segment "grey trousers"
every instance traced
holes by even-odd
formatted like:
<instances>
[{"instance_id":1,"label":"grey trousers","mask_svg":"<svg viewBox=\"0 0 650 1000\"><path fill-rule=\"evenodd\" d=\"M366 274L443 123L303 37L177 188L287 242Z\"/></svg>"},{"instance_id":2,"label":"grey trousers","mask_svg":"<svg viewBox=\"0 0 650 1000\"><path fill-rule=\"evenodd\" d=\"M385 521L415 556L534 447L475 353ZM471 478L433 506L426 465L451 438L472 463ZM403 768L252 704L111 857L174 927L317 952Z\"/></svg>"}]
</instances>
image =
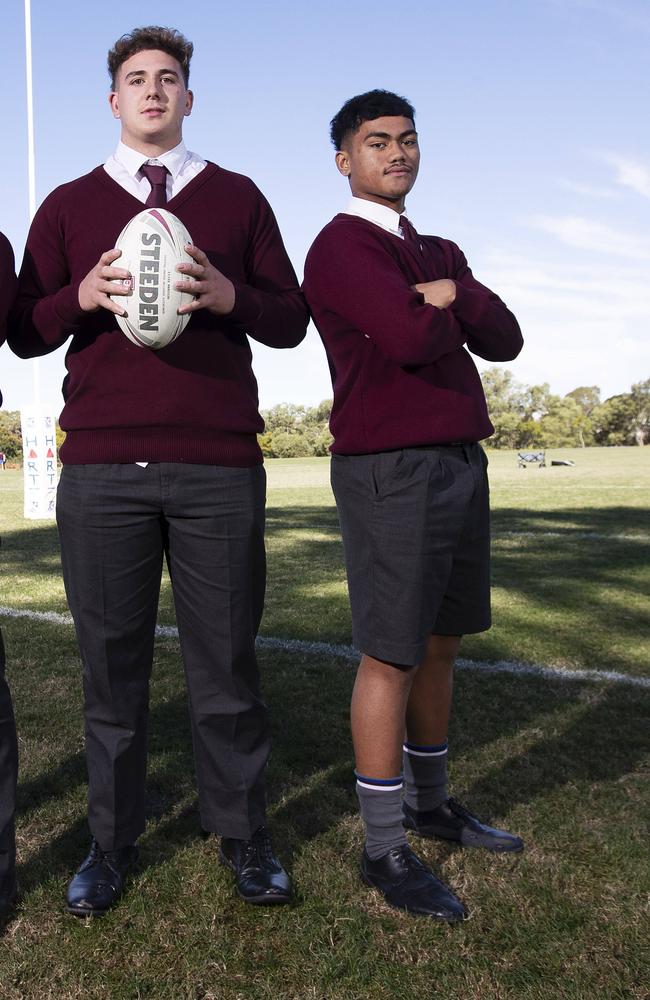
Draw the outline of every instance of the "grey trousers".
<instances>
[{"instance_id":1,"label":"grey trousers","mask_svg":"<svg viewBox=\"0 0 650 1000\"><path fill-rule=\"evenodd\" d=\"M161 463L142 467L135 465L65 465L56 497L65 586L83 662L89 818L91 832L105 851L133 844L145 827L144 796L149 683L163 556L167 556L188 691L201 819L204 829L247 840L265 817L264 773L269 749L266 710L260 694L255 639L262 614L265 584L264 519L265 473L262 467L237 468Z\"/></svg>"},{"instance_id":2,"label":"grey trousers","mask_svg":"<svg viewBox=\"0 0 650 1000\"><path fill-rule=\"evenodd\" d=\"M13 897L15 885L15 829L14 824L18 762L18 755L16 730L10 690L5 678L5 653L2 635L0 630L0 903Z\"/></svg>"}]
</instances>

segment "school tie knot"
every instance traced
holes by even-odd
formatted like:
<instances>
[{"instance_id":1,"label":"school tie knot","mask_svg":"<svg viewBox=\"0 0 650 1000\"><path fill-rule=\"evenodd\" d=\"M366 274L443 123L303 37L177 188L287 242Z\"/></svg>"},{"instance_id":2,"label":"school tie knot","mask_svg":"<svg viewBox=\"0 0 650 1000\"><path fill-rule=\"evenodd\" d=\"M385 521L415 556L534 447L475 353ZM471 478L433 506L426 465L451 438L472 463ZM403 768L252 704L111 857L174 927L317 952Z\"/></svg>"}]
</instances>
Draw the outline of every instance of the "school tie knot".
<instances>
[{"instance_id":1,"label":"school tie knot","mask_svg":"<svg viewBox=\"0 0 650 1000\"><path fill-rule=\"evenodd\" d=\"M405 215L400 215L400 228L405 242L413 246L415 249L420 250L420 240L416 231L408 219Z\"/></svg>"},{"instance_id":2,"label":"school tie knot","mask_svg":"<svg viewBox=\"0 0 650 1000\"><path fill-rule=\"evenodd\" d=\"M167 202L166 179L169 172L166 166L146 163L141 168L141 172L149 182L151 186L151 191L145 203L147 207L164 207Z\"/></svg>"}]
</instances>

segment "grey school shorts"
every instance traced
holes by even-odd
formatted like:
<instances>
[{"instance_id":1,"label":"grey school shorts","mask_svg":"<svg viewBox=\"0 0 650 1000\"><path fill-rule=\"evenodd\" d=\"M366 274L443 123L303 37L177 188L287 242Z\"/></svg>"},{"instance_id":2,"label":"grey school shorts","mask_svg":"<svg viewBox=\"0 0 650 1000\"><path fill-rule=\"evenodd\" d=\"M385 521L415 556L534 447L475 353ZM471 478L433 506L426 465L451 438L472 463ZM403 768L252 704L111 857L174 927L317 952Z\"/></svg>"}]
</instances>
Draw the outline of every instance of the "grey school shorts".
<instances>
[{"instance_id":1,"label":"grey school shorts","mask_svg":"<svg viewBox=\"0 0 650 1000\"><path fill-rule=\"evenodd\" d=\"M480 632L490 628L490 548L487 458L479 443L418 447L366 455L332 455L331 482L337 505L344 547L355 645L362 652L386 662L412 667L422 661L429 634L454 635Z\"/></svg>"}]
</instances>

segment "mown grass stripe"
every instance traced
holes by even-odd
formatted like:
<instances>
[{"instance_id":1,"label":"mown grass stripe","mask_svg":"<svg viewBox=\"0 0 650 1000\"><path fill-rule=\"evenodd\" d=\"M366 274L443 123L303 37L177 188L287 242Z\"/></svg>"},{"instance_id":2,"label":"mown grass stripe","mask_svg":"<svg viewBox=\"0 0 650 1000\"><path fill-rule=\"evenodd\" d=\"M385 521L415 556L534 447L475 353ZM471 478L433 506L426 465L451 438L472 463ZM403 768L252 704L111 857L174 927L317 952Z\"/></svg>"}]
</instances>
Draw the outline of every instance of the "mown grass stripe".
<instances>
[{"instance_id":1,"label":"mown grass stripe","mask_svg":"<svg viewBox=\"0 0 650 1000\"><path fill-rule=\"evenodd\" d=\"M613 671L586 669L568 669L518 661L481 661L458 658L456 664L457 669L494 673L502 673L540 678L562 682L571 681L606 682L650 689L650 678L633 676ZM274 649L297 654L340 658L356 662L360 654L353 646L316 641L258 636L256 645L263 649ZM53 612L44 612L0 606L0 617L23 618L73 627L72 617ZM156 636L163 638L178 638L178 629L174 626L157 625Z\"/></svg>"},{"instance_id":2,"label":"mown grass stripe","mask_svg":"<svg viewBox=\"0 0 650 1000\"><path fill-rule=\"evenodd\" d=\"M506 538L510 537L521 538L560 538L568 541L577 540L591 540L625 542L645 542L650 541L650 534L615 534L575 531L568 528L562 531L506 531L494 530L490 533L492 538Z\"/></svg>"}]
</instances>

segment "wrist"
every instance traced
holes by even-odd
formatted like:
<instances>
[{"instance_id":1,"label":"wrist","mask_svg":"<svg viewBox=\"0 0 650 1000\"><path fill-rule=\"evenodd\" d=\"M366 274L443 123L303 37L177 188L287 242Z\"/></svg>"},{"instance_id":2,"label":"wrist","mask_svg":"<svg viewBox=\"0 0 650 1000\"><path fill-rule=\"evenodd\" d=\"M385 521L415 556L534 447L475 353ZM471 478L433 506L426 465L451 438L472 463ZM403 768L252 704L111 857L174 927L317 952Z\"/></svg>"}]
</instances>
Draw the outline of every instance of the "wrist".
<instances>
[{"instance_id":1,"label":"wrist","mask_svg":"<svg viewBox=\"0 0 650 1000\"><path fill-rule=\"evenodd\" d=\"M230 279L226 279L227 285L224 294L224 311L223 315L229 315L234 310L236 299L236 293L234 284Z\"/></svg>"},{"instance_id":2,"label":"wrist","mask_svg":"<svg viewBox=\"0 0 650 1000\"><path fill-rule=\"evenodd\" d=\"M80 309L84 312L92 311L93 307L93 304L84 287L83 281L79 286L77 294L77 298Z\"/></svg>"},{"instance_id":3,"label":"wrist","mask_svg":"<svg viewBox=\"0 0 650 1000\"><path fill-rule=\"evenodd\" d=\"M230 315L235 307L236 295L234 286L230 279L224 278L216 296L216 300L208 309L214 314L221 317L226 317Z\"/></svg>"}]
</instances>

